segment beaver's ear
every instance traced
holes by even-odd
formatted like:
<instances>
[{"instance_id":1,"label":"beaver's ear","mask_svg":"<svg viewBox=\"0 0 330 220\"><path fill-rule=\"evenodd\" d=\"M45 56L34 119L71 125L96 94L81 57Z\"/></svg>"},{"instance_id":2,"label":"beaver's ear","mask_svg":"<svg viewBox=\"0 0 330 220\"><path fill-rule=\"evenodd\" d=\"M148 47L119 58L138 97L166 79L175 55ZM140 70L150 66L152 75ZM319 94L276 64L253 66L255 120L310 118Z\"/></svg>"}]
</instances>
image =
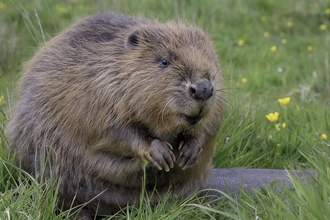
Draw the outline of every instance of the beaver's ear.
<instances>
[{"instance_id":1,"label":"beaver's ear","mask_svg":"<svg viewBox=\"0 0 330 220\"><path fill-rule=\"evenodd\" d=\"M126 41L126 48L131 49L132 49L138 45L139 41L139 39L141 32L140 30L135 30L135 31L131 33L128 37Z\"/></svg>"}]
</instances>

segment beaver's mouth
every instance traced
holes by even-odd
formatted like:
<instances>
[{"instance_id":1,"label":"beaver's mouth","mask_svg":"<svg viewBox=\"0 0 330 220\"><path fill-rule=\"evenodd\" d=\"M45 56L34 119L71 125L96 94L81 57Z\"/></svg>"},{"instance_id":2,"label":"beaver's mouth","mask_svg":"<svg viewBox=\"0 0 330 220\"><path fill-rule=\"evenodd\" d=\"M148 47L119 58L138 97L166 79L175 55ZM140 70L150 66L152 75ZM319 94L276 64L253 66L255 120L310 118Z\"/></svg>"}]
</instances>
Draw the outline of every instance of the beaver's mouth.
<instances>
[{"instance_id":1,"label":"beaver's mouth","mask_svg":"<svg viewBox=\"0 0 330 220\"><path fill-rule=\"evenodd\" d=\"M201 116L195 116L191 117L186 115L182 113L181 114L186 121L191 125L195 125L197 123L201 120Z\"/></svg>"}]
</instances>

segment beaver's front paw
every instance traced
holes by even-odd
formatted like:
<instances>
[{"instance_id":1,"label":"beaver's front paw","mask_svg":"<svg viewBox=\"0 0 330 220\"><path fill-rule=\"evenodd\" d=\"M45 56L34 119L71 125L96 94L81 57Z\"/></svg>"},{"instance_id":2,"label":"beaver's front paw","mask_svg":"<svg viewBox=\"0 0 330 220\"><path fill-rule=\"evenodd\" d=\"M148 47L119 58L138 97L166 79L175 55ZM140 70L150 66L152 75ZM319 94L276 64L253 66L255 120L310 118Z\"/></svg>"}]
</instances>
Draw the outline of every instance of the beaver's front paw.
<instances>
[{"instance_id":1,"label":"beaver's front paw","mask_svg":"<svg viewBox=\"0 0 330 220\"><path fill-rule=\"evenodd\" d=\"M169 143L161 141L157 139L156 139L151 142L151 143L150 147L142 153L145 160L149 162L160 170L164 169L167 172L171 170L169 169L174 167L175 157L175 156L172 151L172 147Z\"/></svg>"},{"instance_id":2,"label":"beaver's front paw","mask_svg":"<svg viewBox=\"0 0 330 220\"><path fill-rule=\"evenodd\" d=\"M191 166L197 161L198 157L198 156L202 150L200 142L195 138L189 138L191 139L187 139L181 142L179 148L179 155L177 163L178 163L179 167L180 167L184 170L189 167Z\"/></svg>"}]
</instances>

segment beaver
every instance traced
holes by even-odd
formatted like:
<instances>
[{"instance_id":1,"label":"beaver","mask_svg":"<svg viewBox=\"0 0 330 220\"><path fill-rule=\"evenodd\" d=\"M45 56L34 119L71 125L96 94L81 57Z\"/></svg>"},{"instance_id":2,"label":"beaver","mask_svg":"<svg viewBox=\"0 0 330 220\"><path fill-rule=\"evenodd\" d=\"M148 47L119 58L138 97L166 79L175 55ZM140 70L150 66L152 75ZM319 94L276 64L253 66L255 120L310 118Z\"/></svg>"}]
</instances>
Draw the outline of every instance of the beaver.
<instances>
[{"instance_id":1,"label":"beaver","mask_svg":"<svg viewBox=\"0 0 330 220\"><path fill-rule=\"evenodd\" d=\"M31 60L24 64L22 72L17 88L17 100L7 127L8 142L16 154L17 162L24 170L38 178L46 178L55 177L59 185L59 206L64 210L83 204L85 219L92 219L94 215L106 215L114 213L126 206L139 204L143 185L152 204L157 204L168 192L180 199L189 197L205 185L212 165L212 158L216 142L216 136L222 120L223 105L222 100L223 80L216 53L205 33L194 25L170 21L166 23L111 12L88 17L77 22L42 46L36 53Z\"/></svg>"}]
</instances>

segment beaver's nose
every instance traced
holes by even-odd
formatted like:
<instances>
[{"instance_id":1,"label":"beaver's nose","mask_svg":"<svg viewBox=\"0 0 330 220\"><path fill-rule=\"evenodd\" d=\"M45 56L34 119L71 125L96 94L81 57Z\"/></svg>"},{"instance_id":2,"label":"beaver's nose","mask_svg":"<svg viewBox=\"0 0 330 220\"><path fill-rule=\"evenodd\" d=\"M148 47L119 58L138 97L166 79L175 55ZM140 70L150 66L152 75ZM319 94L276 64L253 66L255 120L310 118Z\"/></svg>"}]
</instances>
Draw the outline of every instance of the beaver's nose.
<instances>
[{"instance_id":1,"label":"beaver's nose","mask_svg":"<svg viewBox=\"0 0 330 220\"><path fill-rule=\"evenodd\" d=\"M189 94L195 99L205 101L210 98L213 94L213 87L210 81L206 79L202 79L204 80L200 80L190 85L188 91L189 89Z\"/></svg>"}]
</instances>

